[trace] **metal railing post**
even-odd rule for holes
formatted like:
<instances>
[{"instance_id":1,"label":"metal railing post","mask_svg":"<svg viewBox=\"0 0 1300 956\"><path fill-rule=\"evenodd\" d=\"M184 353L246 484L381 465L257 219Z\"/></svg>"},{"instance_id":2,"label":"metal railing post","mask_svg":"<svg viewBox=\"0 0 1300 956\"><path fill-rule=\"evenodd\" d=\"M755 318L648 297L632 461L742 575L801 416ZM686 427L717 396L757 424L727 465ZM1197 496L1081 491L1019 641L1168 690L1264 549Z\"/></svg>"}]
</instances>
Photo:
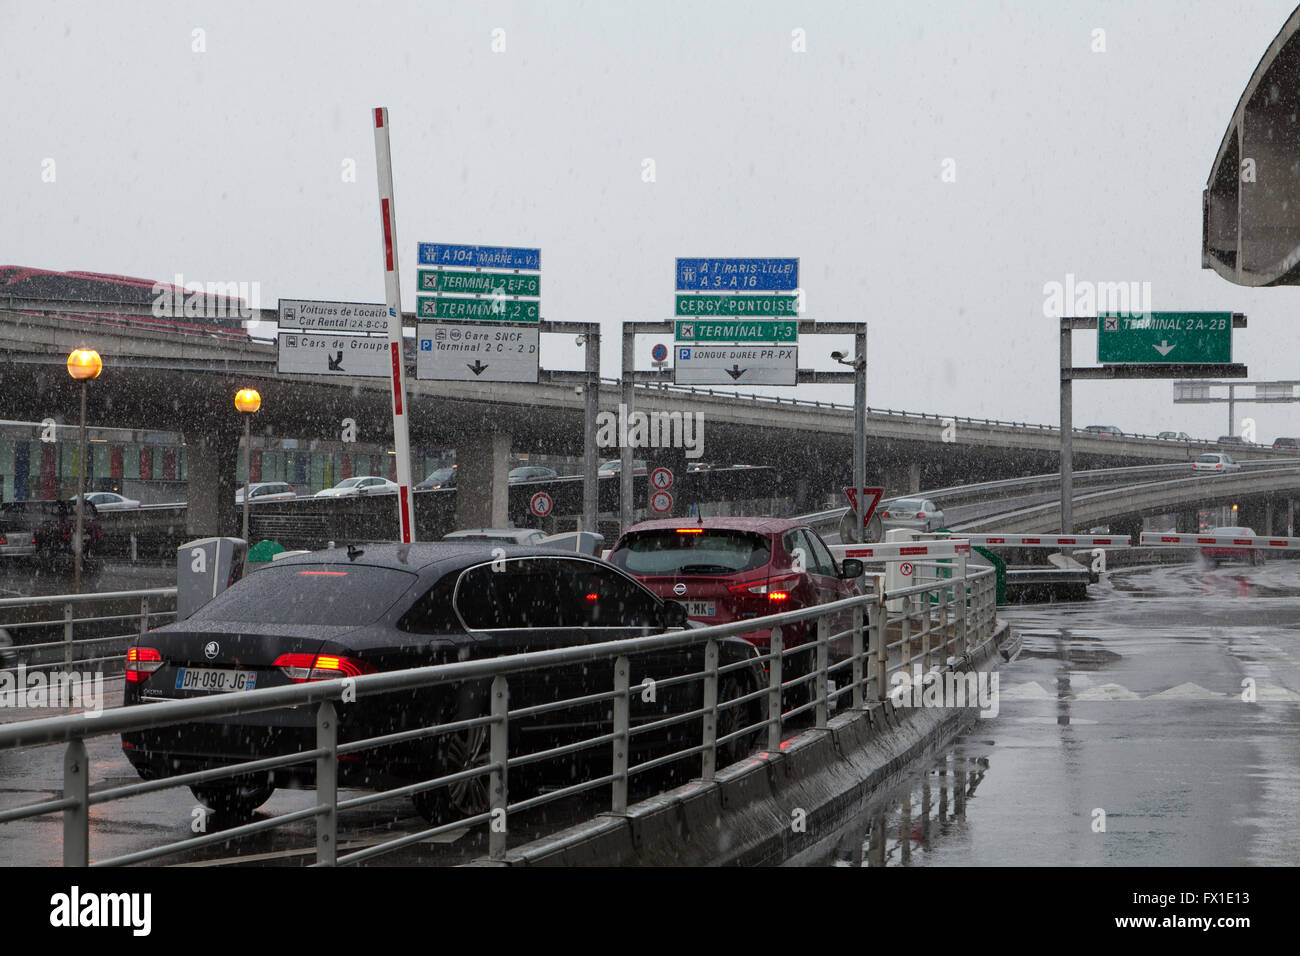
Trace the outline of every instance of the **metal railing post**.
<instances>
[{"instance_id":1,"label":"metal railing post","mask_svg":"<svg viewBox=\"0 0 1300 956\"><path fill-rule=\"evenodd\" d=\"M710 639L705 646L705 668L703 702L702 779L707 782L713 779L717 764L717 751L718 681L719 652L716 640Z\"/></svg>"},{"instance_id":2,"label":"metal railing post","mask_svg":"<svg viewBox=\"0 0 1300 956\"><path fill-rule=\"evenodd\" d=\"M864 661L863 608L859 606L854 608L852 615L852 665L851 674L852 686L851 705L853 709L862 709L864 701L863 697Z\"/></svg>"},{"instance_id":3,"label":"metal railing post","mask_svg":"<svg viewBox=\"0 0 1300 956\"><path fill-rule=\"evenodd\" d=\"M968 582L967 578L968 570L968 556L963 553L956 557L955 591L960 592L956 610L957 619L956 624L958 647L959 653L964 656L968 650Z\"/></svg>"},{"instance_id":4,"label":"metal railing post","mask_svg":"<svg viewBox=\"0 0 1300 956\"><path fill-rule=\"evenodd\" d=\"M337 712L333 702L327 700L320 703L317 710L316 729L316 747L328 752L316 758L316 791L318 810L316 818L316 856L318 865L335 866L337 858L338 776L337 769Z\"/></svg>"},{"instance_id":5,"label":"metal railing post","mask_svg":"<svg viewBox=\"0 0 1300 956\"><path fill-rule=\"evenodd\" d=\"M909 672L912 654L911 647L911 616L914 610L913 599L910 595L903 599L903 614L900 624L901 629L900 644L900 665L905 673Z\"/></svg>"},{"instance_id":6,"label":"metal railing post","mask_svg":"<svg viewBox=\"0 0 1300 956\"><path fill-rule=\"evenodd\" d=\"M146 596L141 598L140 626L139 633L141 637L145 636L148 631L148 624L150 607L149 598Z\"/></svg>"},{"instance_id":7,"label":"metal railing post","mask_svg":"<svg viewBox=\"0 0 1300 956\"><path fill-rule=\"evenodd\" d=\"M768 726L767 745L768 751L774 753L779 752L782 733L782 695L781 691L783 658L782 657L783 645L781 627L776 627L771 630L769 650L770 654L769 667L768 712Z\"/></svg>"},{"instance_id":8,"label":"metal railing post","mask_svg":"<svg viewBox=\"0 0 1300 956\"><path fill-rule=\"evenodd\" d=\"M615 660L614 675L613 724L613 753L612 812L625 813L627 809L628 791L630 704L630 665L627 657L621 656Z\"/></svg>"},{"instance_id":9,"label":"metal railing post","mask_svg":"<svg viewBox=\"0 0 1300 956\"><path fill-rule=\"evenodd\" d=\"M64 608L64 640L65 644L64 653L64 658L65 668L70 668L72 660L73 634L73 606L71 602L66 602Z\"/></svg>"},{"instance_id":10,"label":"metal railing post","mask_svg":"<svg viewBox=\"0 0 1300 956\"><path fill-rule=\"evenodd\" d=\"M63 797L76 800L76 805L63 811L63 866L87 867L89 860L89 814L88 801L89 779L88 755L84 742L80 737L69 742L64 759L64 780Z\"/></svg>"},{"instance_id":11,"label":"metal railing post","mask_svg":"<svg viewBox=\"0 0 1300 956\"><path fill-rule=\"evenodd\" d=\"M815 683L816 691L815 726L819 729L823 729L827 726L828 716L828 674L830 623L827 615L823 614L817 618L817 674Z\"/></svg>"},{"instance_id":12,"label":"metal railing post","mask_svg":"<svg viewBox=\"0 0 1300 956\"><path fill-rule=\"evenodd\" d=\"M491 803L489 825L489 858L493 860L504 860L508 844L508 787L509 731L508 722L509 700L508 682L506 676L497 676L493 680L490 690L492 724L489 738L491 770L489 776L490 799Z\"/></svg>"},{"instance_id":13,"label":"metal railing post","mask_svg":"<svg viewBox=\"0 0 1300 956\"><path fill-rule=\"evenodd\" d=\"M887 608L883 596L883 577L877 576L877 600L867 607L872 627L872 642L876 657L876 690L875 701L884 702L887 696L888 670L888 642L889 626Z\"/></svg>"}]
</instances>

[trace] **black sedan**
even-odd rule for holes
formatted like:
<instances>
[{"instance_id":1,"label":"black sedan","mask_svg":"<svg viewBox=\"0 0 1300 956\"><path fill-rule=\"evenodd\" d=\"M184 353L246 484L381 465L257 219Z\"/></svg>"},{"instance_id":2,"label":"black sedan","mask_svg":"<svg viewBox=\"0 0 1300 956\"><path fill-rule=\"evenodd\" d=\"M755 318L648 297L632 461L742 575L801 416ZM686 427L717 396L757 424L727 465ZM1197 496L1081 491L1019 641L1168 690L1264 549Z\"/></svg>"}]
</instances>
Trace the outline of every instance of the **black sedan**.
<instances>
[{"instance_id":1,"label":"black sedan","mask_svg":"<svg viewBox=\"0 0 1300 956\"><path fill-rule=\"evenodd\" d=\"M297 555L253 572L185 620L149 631L128 652L124 701L128 706L642 636L688 625L682 605L662 600L617 567L592 558L543 548L469 543L376 544ZM315 708L298 707L123 734L123 751L143 778L150 779L314 748ZM487 761L489 730L483 726L350 754L339 761L340 785L384 790L482 765ZM488 680L356 698L339 706L339 741L344 742L486 715ZM701 646L631 657L631 719L634 726L701 706L700 682L644 694L642 681L703 670ZM602 701L510 719L510 754L514 756L612 732L611 703ZM612 689L612 661L596 662L513 675L509 679L511 710ZM290 768L191 788L200 800L222 815L246 818L279 787L314 786L314 760ZM419 812L433 822L485 812L489 805L486 774L412 795ZM721 664L751 660L752 666L724 674L719 698L733 699L760 687L762 668L751 643L735 639L719 641ZM633 736L632 760L699 743L699 719L674 724L669 732ZM718 736L762 718L758 701L720 713ZM744 755L747 736L723 754L722 762ZM510 770L511 791L536 781ZM607 768L611 749L602 745L592 756ZM571 783L572 762L562 769Z\"/></svg>"}]
</instances>

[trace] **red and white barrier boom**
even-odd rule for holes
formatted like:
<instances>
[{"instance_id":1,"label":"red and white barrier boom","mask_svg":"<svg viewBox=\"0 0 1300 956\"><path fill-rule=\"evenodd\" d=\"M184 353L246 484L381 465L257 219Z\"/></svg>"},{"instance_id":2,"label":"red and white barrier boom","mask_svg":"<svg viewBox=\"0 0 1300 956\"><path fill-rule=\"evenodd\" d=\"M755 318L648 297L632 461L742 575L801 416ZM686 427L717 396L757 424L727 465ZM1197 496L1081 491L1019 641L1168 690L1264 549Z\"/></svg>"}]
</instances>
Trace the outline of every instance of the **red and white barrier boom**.
<instances>
[{"instance_id":1,"label":"red and white barrier boom","mask_svg":"<svg viewBox=\"0 0 1300 956\"><path fill-rule=\"evenodd\" d=\"M1140 537L1142 547L1244 547L1273 550L1300 550L1300 537L1238 536L1227 534L1182 534L1162 532L1143 532Z\"/></svg>"},{"instance_id":2,"label":"red and white barrier boom","mask_svg":"<svg viewBox=\"0 0 1300 956\"><path fill-rule=\"evenodd\" d=\"M854 558L869 561L893 561L920 558L950 558L970 553L970 544L961 537L945 541L909 542L893 542L873 544L832 545L828 546L837 559Z\"/></svg>"},{"instance_id":3,"label":"red and white barrier boom","mask_svg":"<svg viewBox=\"0 0 1300 956\"><path fill-rule=\"evenodd\" d=\"M968 540L971 545L992 548L1000 547L1053 548L1073 547L1078 548L1127 548L1132 546L1130 537L1121 535L1035 535L1013 534L974 534L954 533L952 537Z\"/></svg>"}]
</instances>

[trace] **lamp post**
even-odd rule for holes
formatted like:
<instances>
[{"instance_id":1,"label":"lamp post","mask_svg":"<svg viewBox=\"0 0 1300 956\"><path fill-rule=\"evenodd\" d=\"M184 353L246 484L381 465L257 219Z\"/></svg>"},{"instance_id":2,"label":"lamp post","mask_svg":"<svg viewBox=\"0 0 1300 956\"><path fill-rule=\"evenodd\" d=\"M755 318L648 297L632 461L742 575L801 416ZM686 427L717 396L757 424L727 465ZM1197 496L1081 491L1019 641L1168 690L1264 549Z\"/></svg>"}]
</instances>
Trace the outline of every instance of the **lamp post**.
<instances>
[{"instance_id":1,"label":"lamp post","mask_svg":"<svg viewBox=\"0 0 1300 956\"><path fill-rule=\"evenodd\" d=\"M80 410L80 429L78 467L78 489L76 498L75 533L73 541L74 561L74 592L80 594L83 562L84 499L85 489L87 445L86 436L86 412L88 383L99 376L102 370L102 359L94 349L76 349L71 352L67 361L67 368L70 375L81 383Z\"/></svg>"},{"instance_id":2,"label":"lamp post","mask_svg":"<svg viewBox=\"0 0 1300 956\"><path fill-rule=\"evenodd\" d=\"M244 414L245 471L246 475L243 504L242 536L246 543L249 539L249 517L251 482L251 416L259 410L261 402L260 394L255 389L245 388L238 391L235 397L235 405L238 411Z\"/></svg>"}]
</instances>

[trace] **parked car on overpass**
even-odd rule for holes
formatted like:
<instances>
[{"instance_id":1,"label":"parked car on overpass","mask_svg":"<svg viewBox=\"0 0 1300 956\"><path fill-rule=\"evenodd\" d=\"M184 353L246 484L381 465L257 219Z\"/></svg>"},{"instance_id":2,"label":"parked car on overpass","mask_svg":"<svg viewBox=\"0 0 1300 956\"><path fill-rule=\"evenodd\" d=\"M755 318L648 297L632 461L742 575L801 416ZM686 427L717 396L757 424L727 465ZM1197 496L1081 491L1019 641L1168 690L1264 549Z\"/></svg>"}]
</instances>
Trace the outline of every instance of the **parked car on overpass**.
<instances>
[{"instance_id":1,"label":"parked car on overpass","mask_svg":"<svg viewBox=\"0 0 1300 956\"><path fill-rule=\"evenodd\" d=\"M485 542L477 546L441 543L375 544L289 556L240 580L187 619L154 629L136 640L127 655L124 707L272 687L656 634L688 625L682 605L661 599L623 571L595 558L531 548L506 548ZM125 733L122 750L142 778L153 779L314 748L315 708L298 707ZM488 758L489 728L481 726L356 752L338 764L340 785L367 788L398 786L483 766ZM363 696L338 710L338 740L344 743L487 714L489 681L476 680ZM607 700L510 719L510 754L531 753L609 733L612 724ZM191 789L202 802L228 818L246 818L280 786L315 786L315 760L268 772L196 784ZM569 666L510 677L510 707L520 709L592 693L588 668ZM455 819L489 809L486 774L411 795L419 812L432 822ZM634 726L670 718L702 707L702 683L665 685L653 701L633 694L630 717ZM631 655L631 683L700 671L704 666L704 647ZM698 743L699 720L678 722L637 736L631 744L638 760ZM754 646L740 639L719 640L721 664L751 662L753 666L730 671L722 693L761 684ZM572 763L549 762L530 772L570 781ZM511 798L529 786L530 768L511 769ZM762 719L758 701L728 711L746 711L746 725Z\"/></svg>"},{"instance_id":2,"label":"parked car on overpass","mask_svg":"<svg viewBox=\"0 0 1300 956\"><path fill-rule=\"evenodd\" d=\"M315 497L338 497L396 493L399 487L396 483L384 478L373 476L358 476L343 480L333 487L324 489L316 493Z\"/></svg>"},{"instance_id":3,"label":"parked car on overpass","mask_svg":"<svg viewBox=\"0 0 1300 956\"><path fill-rule=\"evenodd\" d=\"M598 469L598 477L617 475L621 473L621 459L613 459L601 463ZM647 461L643 460L633 460L633 472L634 476L647 474L648 468Z\"/></svg>"},{"instance_id":4,"label":"parked car on overpass","mask_svg":"<svg viewBox=\"0 0 1300 956\"><path fill-rule=\"evenodd\" d=\"M1206 453L1197 457L1192 463L1192 470L1197 471L1204 471L1218 473L1236 472L1241 470L1241 465L1226 453Z\"/></svg>"},{"instance_id":5,"label":"parked car on overpass","mask_svg":"<svg viewBox=\"0 0 1300 956\"><path fill-rule=\"evenodd\" d=\"M249 487L249 501L251 505L274 500L289 500L297 497L295 488L287 482L254 482ZM234 500L237 505L242 505L244 500L244 487L242 486L237 489Z\"/></svg>"},{"instance_id":6,"label":"parked car on overpass","mask_svg":"<svg viewBox=\"0 0 1300 956\"><path fill-rule=\"evenodd\" d=\"M1104 436L1123 437L1123 433L1118 427L1111 425L1088 425L1083 430L1085 433Z\"/></svg>"},{"instance_id":7,"label":"parked car on overpass","mask_svg":"<svg viewBox=\"0 0 1300 956\"><path fill-rule=\"evenodd\" d=\"M85 495L85 500L94 506L99 511L132 510L141 508L141 502L113 492L90 492ZM76 495L67 500L75 507Z\"/></svg>"},{"instance_id":8,"label":"parked car on overpass","mask_svg":"<svg viewBox=\"0 0 1300 956\"><path fill-rule=\"evenodd\" d=\"M1157 439L1166 440L1189 441L1194 440L1186 432L1162 431L1157 435Z\"/></svg>"},{"instance_id":9,"label":"parked car on overpass","mask_svg":"<svg viewBox=\"0 0 1300 956\"><path fill-rule=\"evenodd\" d=\"M1272 445L1273 450L1279 450L1283 449L1292 450L1300 450L1300 439L1292 437L1277 437Z\"/></svg>"},{"instance_id":10,"label":"parked car on overpass","mask_svg":"<svg viewBox=\"0 0 1300 956\"><path fill-rule=\"evenodd\" d=\"M415 490L425 490L445 488L452 488L456 486L456 477L457 465L446 466L432 472L423 480L415 486Z\"/></svg>"},{"instance_id":11,"label":"parked car on overpass","mask_svg":"<svg viewBox=\"0 0 1300 956\"><path fill-rule=\"evenodd\" d=\"M508 482L515 482L547 480L559 477L557 472L550 467L532 465L534 466L520 466L510 470L508 477Z\"/></svg>"}]
</instances>

